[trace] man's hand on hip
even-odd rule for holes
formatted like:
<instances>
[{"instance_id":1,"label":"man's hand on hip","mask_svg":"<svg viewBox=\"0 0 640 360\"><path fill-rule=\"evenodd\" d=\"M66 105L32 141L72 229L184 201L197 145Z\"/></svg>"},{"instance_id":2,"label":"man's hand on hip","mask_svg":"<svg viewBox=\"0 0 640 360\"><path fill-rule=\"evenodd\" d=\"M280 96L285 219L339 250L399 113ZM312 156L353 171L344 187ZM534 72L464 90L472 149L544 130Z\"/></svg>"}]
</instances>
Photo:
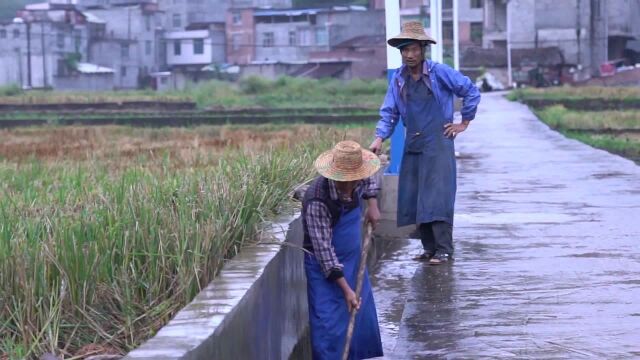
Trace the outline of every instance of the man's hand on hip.
<instances>
[{"instance_id":1,"label":"man's hand on hip","mask_svg":"<svg viewBox=\"0 0 640 360\"><path fill-rule=\"evenodd\" d=\"M462 123L456 124L452 123L448 123L444 125L445 130L443 134L447 137L455 138L458 134L466 130L470 121L468 120L463 120Z\"/></svg>"}]
</instances>

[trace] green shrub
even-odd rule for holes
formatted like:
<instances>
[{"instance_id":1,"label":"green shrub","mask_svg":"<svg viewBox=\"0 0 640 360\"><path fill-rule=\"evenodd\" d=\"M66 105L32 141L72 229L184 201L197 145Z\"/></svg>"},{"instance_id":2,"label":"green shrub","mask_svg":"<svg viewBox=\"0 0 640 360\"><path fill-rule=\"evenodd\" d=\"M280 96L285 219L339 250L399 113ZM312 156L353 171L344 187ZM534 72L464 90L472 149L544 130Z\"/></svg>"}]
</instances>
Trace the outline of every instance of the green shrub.
<instances>
[{"instance_id":1,"label":"green shrub","mask_svg":"<svg viewBox=\"0 0 640 360\"><path fill-rule=\"evenodd\" d=\"M0 96L15 96L19 95L23 93L23 90L16 84L10 84L12 85L0 86Z\"/></svg>"}]
</instances>

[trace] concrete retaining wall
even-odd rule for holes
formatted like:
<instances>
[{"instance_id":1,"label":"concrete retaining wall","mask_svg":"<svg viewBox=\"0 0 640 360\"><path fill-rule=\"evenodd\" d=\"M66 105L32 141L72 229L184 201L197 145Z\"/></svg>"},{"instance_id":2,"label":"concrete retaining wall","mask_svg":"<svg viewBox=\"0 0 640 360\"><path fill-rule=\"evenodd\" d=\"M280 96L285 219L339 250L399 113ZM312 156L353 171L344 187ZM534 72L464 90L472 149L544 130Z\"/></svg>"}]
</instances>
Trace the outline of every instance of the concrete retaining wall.
<instances>
[{"instance_id":1,"label":"concrete retaining wall","mask_svg":"<svg viewBox=\"0 0 640 360\"><path fill-rule=\"evenodd\" d=\"M303 236L300 218L290 219L273 225L265 233L260 244L248 247L226 264L220 274L202 292L151 339L127 355L125 360L214 359L307 359L311 358L308 337L308 312L306 296L306 281L304 273L302 245ZM396 214L387 207L395 209L394 196L398 177L383 177L380 171L379 178L383 185L379 201L383 214ZM393 230L393 221L382 227L388 228L383 237L374 237L368 261L369 269L373 267L387 243L381 240L392 234L388 233ZM392 190L391 197L384 196ZM291 245L279 245L283 242Z\"/></svg>"},{"instance_id":2,"label":"concrete retaining wall","mask_svg":"<svg viewBox=\"0 0 640 360\"><path fill-rule=\"evenodd\" d=\"M306 282L304 275L302 251L290 246L267 244L248 247L226 264L218 277L214 280L150 340L123 358L129 360L208 359L287 359L304 333L307 321ZM298 246L302 246L302 227L299 219L271 225L269 242L287 242Z\"/></svg>"}]
</instances>

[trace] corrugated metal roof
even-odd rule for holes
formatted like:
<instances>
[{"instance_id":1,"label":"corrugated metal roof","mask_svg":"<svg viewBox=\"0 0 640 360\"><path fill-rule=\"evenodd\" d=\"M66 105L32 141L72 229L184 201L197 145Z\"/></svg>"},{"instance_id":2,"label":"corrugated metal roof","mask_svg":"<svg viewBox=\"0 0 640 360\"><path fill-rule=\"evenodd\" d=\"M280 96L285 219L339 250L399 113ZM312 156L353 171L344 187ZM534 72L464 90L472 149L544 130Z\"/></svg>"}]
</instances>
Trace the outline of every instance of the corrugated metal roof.
<instances>
[{"instance_id":1,"label":"corrugated metal roof","mask_svg":"<svg viewBox=\"0 0 640 360\"><path fill-rule=\"evenodd\" d=\"M89 23L95 23L102 24L106 24L106 21L103 20L97 16L92 13L88 12L82 12L82 13L86 18Z\"/></svg>"},{"instance_id":2,"label":"corrugated metal roof","mask_svg":"<svg viewBox=\"0 0 640 360\"><path fill-rule=\"evenodd\" d=\"M328 8L319 8L297 9L264 10L256 10L253 15L257 17L266 16L291 16L312 15L316 15L319 13L336 12L359 11L367 11L367 8L363 6L352 5L348 6L335 6Z\"/></svg>"},{"instance_id":3,"label":"corrugated metal roof","mask_svg":"<svg viewBox=\"0 0 640 360\"><path fill-rule=\"evenodd\" d=\"M51 7L49 3L47 2L42 2L44 3L39 3L29 4L25 5L25 9L28 10L49 10Z\"/></svg>"},{"instance_id":4,"label":"corrugated metal roof","mask_svg":"<svg viewBox=\"0 0 640 360\"><path fill-rule=\"evenodd\" d=\"M81 63L77 63L77 71L81 73L88 74L105 74L114 73L114 70L110 68L101 66L95 64L87 63L79 62Z\"/></svg>"},{"instance_id":5,"label":"corrugated metal roof","mask_svg":"<svg viewBox=\"0 0 640 360\"><path fill-rule=\"evenodd\" d=\"M201 39L208 38L210 35L208 30L191 30L189 31L177 31L169 32L165 33L165 39Z\"/></svg>"},{"instance_id":6,"label":"corrugated metal roof","mask_svg":"<svg viewBox=\"0 0 640 360\"><path fill-rule=\"evenodd\" d=\"M258 17L263 16L292 16L311 15L315 15L323 9L296 9L294 10L288 9L286 10L259 10L254 13L254 16Z\"/></svg>"}]
</instances>

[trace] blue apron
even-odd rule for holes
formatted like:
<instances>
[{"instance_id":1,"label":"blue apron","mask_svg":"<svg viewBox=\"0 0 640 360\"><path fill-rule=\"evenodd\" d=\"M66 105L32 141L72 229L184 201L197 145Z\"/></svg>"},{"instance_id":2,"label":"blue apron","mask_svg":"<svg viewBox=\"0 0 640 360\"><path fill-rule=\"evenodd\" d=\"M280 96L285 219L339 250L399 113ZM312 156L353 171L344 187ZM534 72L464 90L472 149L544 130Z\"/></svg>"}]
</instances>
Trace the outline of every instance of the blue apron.
<instances>
[{"instance_id":1,"label":"blue apron","mask_svg":"<svg viewBox=\"0 0 640 360\"><path fill-rule=\"evenodd\" d=\"M307 279L307 287L309 310L311 341L314 360L330 360L341 359L345 341L350 316L342 291L335 281L331 281L326 279L315 257L309 254L305 254L305 268ZM362 303L360 309L357 313L355 326L350 348L349 359L364 359L383 355L382 347L375 304L367 270L365 274L361 294ZM332 243L337 257L344 267L343 271L345 279L355 292L358 268L361 255L361 210L359 206L347 212L343 208L341 217L333 229L333 236Z\"/></svg>"},{"instance_id":2,"label":"blue apron","mask_svg":"<svg viewBox=\"0 0 640 360\"><path fill-rule=\"evenodd\" d=\"M453 139L444 136L444 126L447 121L440 106L430 90L422 79L416 81L411 78L406 82L407 90L407 115L403 120L406 127L405 147L400 169L399 180L397 219L397 226L443 221L453 225L453 218L456 189L456 165Z\"/></svg>"}]
</instances>

